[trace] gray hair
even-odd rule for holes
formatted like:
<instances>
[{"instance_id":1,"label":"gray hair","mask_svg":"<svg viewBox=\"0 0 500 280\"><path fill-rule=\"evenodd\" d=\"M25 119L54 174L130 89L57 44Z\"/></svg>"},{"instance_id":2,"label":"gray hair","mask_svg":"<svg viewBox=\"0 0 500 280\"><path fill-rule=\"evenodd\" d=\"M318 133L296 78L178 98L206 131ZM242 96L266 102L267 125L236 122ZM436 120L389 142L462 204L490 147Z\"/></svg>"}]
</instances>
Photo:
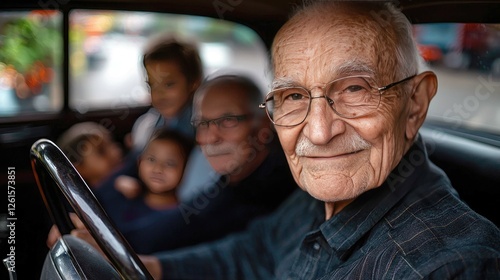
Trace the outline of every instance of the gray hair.
<instances>
[{"instance_id":1,"label":"gray hair","mask_svg":"<svg viewBox=\"0 0 500 280\"><path fill-rule=\"evenodd\" d=\"M248 102L248 107L254 115L254 118L264 114L263 110L259 109L259 105L262 101L262 97L263 95L260 89L255 82L251 79L247 77L240 75L221 75L213 78L209 78L203 81L201 85L195 93L193 101L193 112L192 117L193 119L197 117L200 102L208 89L214 86L225 84L230 84L235 85L243 89L246 95Z\"/></svg>"}]
</instances>

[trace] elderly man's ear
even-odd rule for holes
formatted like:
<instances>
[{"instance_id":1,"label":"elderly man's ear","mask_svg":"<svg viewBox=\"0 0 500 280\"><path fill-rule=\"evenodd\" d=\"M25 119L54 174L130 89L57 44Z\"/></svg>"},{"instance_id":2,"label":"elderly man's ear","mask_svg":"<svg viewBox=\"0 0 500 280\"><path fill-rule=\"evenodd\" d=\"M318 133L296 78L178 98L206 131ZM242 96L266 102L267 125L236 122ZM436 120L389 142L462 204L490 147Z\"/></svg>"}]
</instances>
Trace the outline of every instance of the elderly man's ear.
<instances>
[{"instance_id":1,"label":"elderly man's ear","mask_svg":"<svg viewBox=\"0 0 500 280\"><path fill-rule=\"evenodd\" d=\"M406 138L409 140L413 140L424 121L426 117L429 105L431 100L437 92L437 77L433 72L427 71L420 74L413 78L414 86L408 101L409 103L409 111L408 118L406 126Z\"/></svg>"}]
</instances>

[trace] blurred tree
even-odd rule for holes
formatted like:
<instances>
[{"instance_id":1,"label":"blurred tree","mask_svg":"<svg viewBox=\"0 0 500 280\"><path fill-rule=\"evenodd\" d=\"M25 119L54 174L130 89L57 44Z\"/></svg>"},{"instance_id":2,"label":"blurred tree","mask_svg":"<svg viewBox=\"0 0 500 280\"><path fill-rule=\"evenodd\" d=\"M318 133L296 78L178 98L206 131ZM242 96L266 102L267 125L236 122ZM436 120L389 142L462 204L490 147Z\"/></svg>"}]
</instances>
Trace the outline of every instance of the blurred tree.
<instances>
[{"instance_id":1,"label":"blurred tree","mask_svg":"<svg viewBox=\"0 0 500 280\"><path fill-rule=\"evenodd\" d=\"M2 36L0 42L0 62L4 65L18 73L15 77L13 84L18 96L25 99L31 90L31 94L36 94L40 92L43 84L51 81L53 75L51 68L58 57L54 55L56 50L60 50L60 31L56 30L54 26L51 22L52 15L33 12L27 16L18 17L3 25L1 32ZM21 88L26 88L26 85L30 90L24 89L21 94Z\"/></svg>"}]
</instances>

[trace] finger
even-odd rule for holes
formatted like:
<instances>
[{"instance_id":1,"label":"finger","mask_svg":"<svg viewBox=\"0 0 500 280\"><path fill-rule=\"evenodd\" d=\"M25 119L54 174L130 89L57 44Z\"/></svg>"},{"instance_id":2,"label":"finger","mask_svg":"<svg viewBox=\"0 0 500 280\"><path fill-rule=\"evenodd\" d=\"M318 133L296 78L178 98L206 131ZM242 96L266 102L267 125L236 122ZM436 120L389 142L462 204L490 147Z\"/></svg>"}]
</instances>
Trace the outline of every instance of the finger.
<instances>
[{"instance_id":1,"label":"finger","mask_svg":"<svg viewBox=\"0 0 500 280\"><path fill-rule=\"evenodd\" d=\"M87 241L87 240L91 241L92 237L88 231L89 230L83 229L75 229L71 231L71 235L75 236L76 237L80 238Z\"/></svg>"},{"instance_id":2,"label":"finger","mask_svg":"<svg viewBox=\"0 0 500 280\"><path fill-rule=\"evenodd\" d=\"M71 235L81 239L85 241L91 245L96 248L99 248L96 241L95 240L89 232L88 230L84 229L75 229L71 231Z\"/></svg>"},{"instance_id":3,"label":"finger","mask_svg":"<svg viewBox=\"0 0 500 280\"><path fill-rule=\"evenodd\" d=\"M82 221L79 218L75 213L69 213L71 219L75 227L75 228L80 229L84 229L86 228Z\"/></svg>"},{"instance_id":4,"label":"finger","mask_svg":"<svg viewBox=\"0 0 500 280\"><path fill-rule=\"evenodd\" d=\"M47 239L46 244L49 248L53 248L52 247L60 237L61 235L57 227L58 226L53 225L50 230Z\"/></svg>"},{"instance_id":5,"label":"finger","mask_svg":"<svg viewBox=\"0 0 500 280\"><path fill-rule=\"evenodd\" d=\"M154 279L161 279L162 277L162 269L161 264L158 258L154 256L148 255L139 255L140 260L142 261L146 268Z\"/></svg>"}]
</instances>

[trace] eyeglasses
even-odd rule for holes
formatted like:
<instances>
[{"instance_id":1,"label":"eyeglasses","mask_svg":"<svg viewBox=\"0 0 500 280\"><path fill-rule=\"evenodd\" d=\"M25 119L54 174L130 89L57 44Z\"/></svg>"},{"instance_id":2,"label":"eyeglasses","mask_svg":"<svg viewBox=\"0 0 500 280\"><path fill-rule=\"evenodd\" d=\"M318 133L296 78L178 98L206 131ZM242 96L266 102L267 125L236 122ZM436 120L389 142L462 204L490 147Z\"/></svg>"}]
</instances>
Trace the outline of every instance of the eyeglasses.
<instances>
[{"instance_id":1,"label":"eyeglasses","mask_svg":"<svg viewBox=\"0 0 500 280\"><path fill-rule=\"evenodd\" d=\"M218 128L231 128L235 127L242 121L247 119L248 118L248 114L244 114L246 115L233 115L220 117L215 119L207 120L194 120L190 123L194 126L197 130L209 129L208 128L210 124L211 123L215 124Z\"/></svg>"},{"instance_id":2,"label":"eyeglasses","mask_svg":"<svg viewBox=\"0 0 500 280\"><path fill-rule=\"evenodd\" d=\"M306 118L310 110L312 99L321 98L325 98L335 113L341 117L350 119L364 116L374 111L378 108L383 92L399 84L408 81L417 75L413 75L401 80L382 87L375 86L375 81L369 76L360 75L340 78L330 82L323 87L322 86L323 96L311 97L311 90L301 87L287 87L274 90L267 95L265 102L260 104L258 108L265 109L270 119L275 125L289 127L301 124Z\"/></svg>"}]
</instances>

